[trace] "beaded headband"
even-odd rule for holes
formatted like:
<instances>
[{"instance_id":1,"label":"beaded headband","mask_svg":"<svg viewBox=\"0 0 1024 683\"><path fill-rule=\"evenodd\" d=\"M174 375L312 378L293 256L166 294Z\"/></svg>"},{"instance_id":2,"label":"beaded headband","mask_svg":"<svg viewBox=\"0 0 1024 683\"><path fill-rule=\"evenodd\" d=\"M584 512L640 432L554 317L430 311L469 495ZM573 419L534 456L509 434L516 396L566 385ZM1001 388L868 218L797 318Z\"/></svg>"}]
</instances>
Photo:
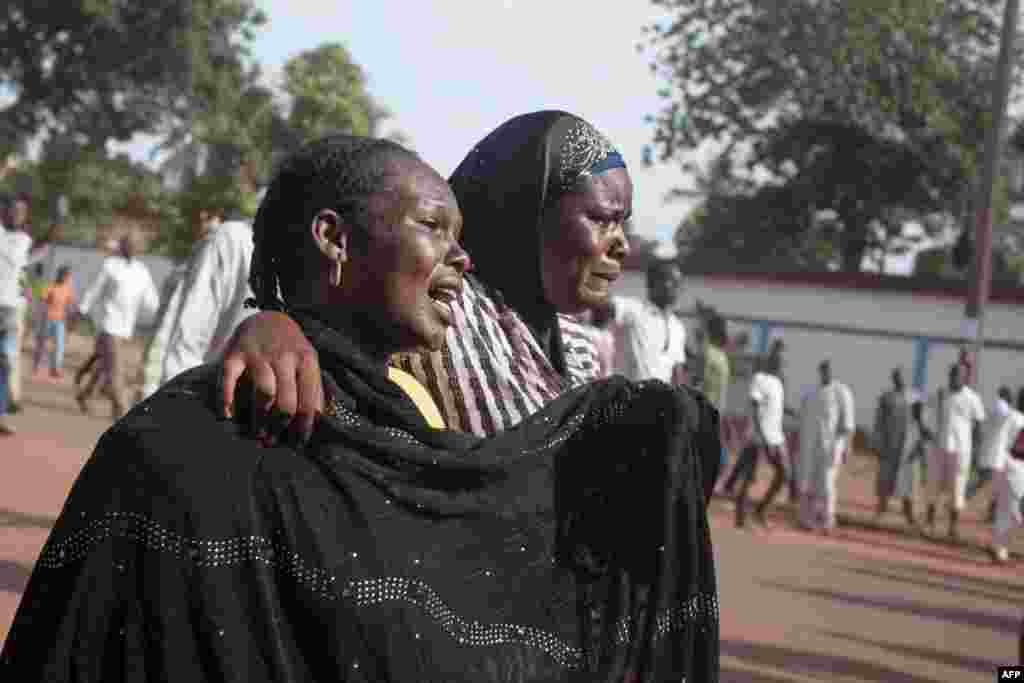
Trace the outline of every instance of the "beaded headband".
<instances>
[{"instance_id":1,"label":"beaded headband","mask_svg":"<svg viewBox=\"0 0 1024 683\"><path fill-rule=\"evenodd\" d=\"M593 176L612 168L626 168L624 160L608 139L587 122L580 120L571 127L566 134L559 149L559 167L551 189L556 196L570 191L581 178Z\"/></svg>"}]
</instances>

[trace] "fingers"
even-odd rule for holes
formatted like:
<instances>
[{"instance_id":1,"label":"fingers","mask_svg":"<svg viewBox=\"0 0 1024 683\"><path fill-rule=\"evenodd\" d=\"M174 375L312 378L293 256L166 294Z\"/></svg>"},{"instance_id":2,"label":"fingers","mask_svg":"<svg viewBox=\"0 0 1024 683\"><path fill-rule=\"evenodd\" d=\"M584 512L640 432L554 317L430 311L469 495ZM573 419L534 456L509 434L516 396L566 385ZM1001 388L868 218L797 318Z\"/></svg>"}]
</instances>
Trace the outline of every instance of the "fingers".
<instances>
[{"instance_id":1,"label":"fingers","mask_svg":"<svg viewBox=\"0 0 1024 683\"><path fill-rule=\"evenodd\" d=\"M248 369L253 386L253 402L250 428L257 439L265 440L269 434L268 425L268 419L271 409L274 405L277 392L277 384L274 370L265 362L255 362Z\"/></svg>"},{"instance_id":2,"label":"fingers","mask_svg":"<svg viewBox=\"0 0 1024 683\"><path fill-rule=\"evenodd\" d=\"M296 423L292 427L298 430L303 443L308 442L312 435L316 415L324 410L324 392L317 354L313 351L302 356L297 370L298 392L298 403L296 415Z\"/></svg>"},{"instance_id":3,"label":"fingers","mask_svg":"<svg viewBox=\"0 0 1024 683\"><path fill-rule=\"evenodd\" d=\"M222 373L222 407L225 417L232 417L232 404L242 376L247 376L253 385L253 398L250 433L266 445L272 445L286 436L289 444L308 441L311 436L317 413L323 409L324 393L317 354L296 323L286 316L264 312L248 319L239 327L225 357Z\"/></svg>"},{"instance_id":4,"label":"fingers","mask_svg":"<svg viewBox=\"0 0 1024 683\"><path fill-rule=\"evenodd\" d=\"M281 356L274 361L272 371L275 378L276 388L276 397L272 402L276 410L289 416L294 416L296 412L298 403L297 372L297 361L294 355L287 354Z\"/></svg>"},{"instance_id":5,"label":"fingers","mask_svg":"<svg viewBox=\"0 0 1024 683\"><path fill-rule=\"evenodd\" d=\"M239 356L233 353L224 360L222 372L222 413L226 419L231 419L233 416L233 404L238 382L245 370L245 361Z\"/></svg>"},{"instance_id":6,"label":"fingers","mask_svg":"<svg viewBox=\"0 0 1024 683\"><path fill-rule=\"evenodd\" d=\"M262 426L266 435L267 445L273 445L288 433L296 412L298 390L296 386L297 381L295 356L291 354L285 354L274 361L272 368L274 379L276 394L270 401L267 407L267 417Z\"/></svg>"}]
</instances>

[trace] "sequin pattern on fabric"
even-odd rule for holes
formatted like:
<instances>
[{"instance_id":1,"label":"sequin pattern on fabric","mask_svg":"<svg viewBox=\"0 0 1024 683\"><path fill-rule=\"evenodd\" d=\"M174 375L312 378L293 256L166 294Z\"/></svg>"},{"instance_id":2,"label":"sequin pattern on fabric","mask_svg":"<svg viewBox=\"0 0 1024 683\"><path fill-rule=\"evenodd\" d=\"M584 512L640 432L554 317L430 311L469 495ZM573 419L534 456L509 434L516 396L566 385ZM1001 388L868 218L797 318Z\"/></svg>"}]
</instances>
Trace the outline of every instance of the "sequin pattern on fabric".
<instances>
[{"instance_id":1,"label":"sequin pattern on fabric","mask_svg":"<svg viewBox=\"0 0 1024 683\"><path fill-rule=\"evenodd\" d=\"M572 126L563 139L559 152L558 189L560 193L570 190L580 178L588 175L591 167L616 151L608 139L587 122L580 120Z\"/></svg>"},{"instance_id":2,"label":"sequin pattern on fabric","mask_svg":"<svg viewBox=\"0 0 1024 683\"><path fill-rule=\"evenodd\" d=\"M560 665L568 669L579 669L582 665L584 652L550 632L533 627L504 623L491 624L465 619L453 611L429 585L418 580L401 576L351 581L341 594L361 608L397 601L418 607L432 621L459 644L470 646L489 646L505 644L519 644L538 649L544 652ZM655 640L660 641L671 633L683 631L696 625L703 629L718 621L717 596L701 594L693 597L685 604L662 611L656 618ZM624 618L617 621L613 632L618 643L625 644L632 638L632 619Z\"/></svg>"},{"instance_id":3,"label":"sequin pattern on fabric","mask_svg":"<svg viewBox=\"0 0 1024 683\"><path fill-rule=\"evenodd\" d=\"M297 553L289 552L281 541L258 535L208 540L187 538L138 513L113 512L100 517L61 541L48 543L39 558L38 567L50 570L65 568L84 558L104 541L116 538L128 539L151 551L163 552L197 567L210 569L237 565L246 562L256 562L275 567L326 601L337 600L336 577L327 571L309 566ZM340 593L341 597L362 608L393 602L401 602L419 609L446 634L460 644L473 647L516 644L539 649L551 657L558 665L570 670L579 669L584 661L582 651L551 632L535 627L506 623L487 623L463 618L449 607L438 593L425 582L410 577L382 577L350 581ZM718 603L715 595L697 595L686 603L661 612L656 619L656 641L697 624L701 629L718 622ZM625 644L633 636L631 619L620 619L613 630L618 643Z\"/></svg>"},{"instance_id":4,"label":"sequin pattern on fabric","mask_svg":"<svg viewBox=\"0 0 1024 683\"><path fill-rule=\"evenodd\" d=\"M47 569L60 569L84 558L104 541L117 538L132 540L148 550L166 553L180 560L188 561L201 568L214 568L234 565L244 562L257 562L273 567L292 578L322 599L333 600L337 598L335 586L336 577L323 569L313 568L304 563L298 554L289 552L281 540L254 535L231 538L206 540L187 538L138 513L128 512L111 512L92 521L82 529L57 542L49 541L40 556L38 566Z\"/></svg>"},{"instance_id":5,"label":"sequin pattern on fabric","mask_svg":"<svg viewBox=\"0 0 1024 683\"><path fill-rule=\"evenodd\" d=\"M700 594L691 597L686 603L662 611L657 615L655 623L655 641L661 640L672 632L680 632L695 625L698 629L705 630L718 623L719 617L719 608L717 596L713 594ZM632 618L626 617L616 622L614 631L616 642L620 644L626 644L632 640L634 626Z\"/></svg>"},{"instance_id":6,"label":"sequin pattern on fabric","mask_svg":"<svg viewBox=\"0 0 1024 683\"><path fill-rule=\"evenodd\" d=\"M487 623L465 619L455 613L429 585L419 580L402 577L381 578L352 581L343 591L343 596L351 599L360 608L396 601L416 606L448 635L461 645L472 646L489 646L507 644L519 644L538 649L546 653L563 668L578 669L582 662L582 651L552 633L538 628L508 623Z\"/></svg>"}]
</instances>

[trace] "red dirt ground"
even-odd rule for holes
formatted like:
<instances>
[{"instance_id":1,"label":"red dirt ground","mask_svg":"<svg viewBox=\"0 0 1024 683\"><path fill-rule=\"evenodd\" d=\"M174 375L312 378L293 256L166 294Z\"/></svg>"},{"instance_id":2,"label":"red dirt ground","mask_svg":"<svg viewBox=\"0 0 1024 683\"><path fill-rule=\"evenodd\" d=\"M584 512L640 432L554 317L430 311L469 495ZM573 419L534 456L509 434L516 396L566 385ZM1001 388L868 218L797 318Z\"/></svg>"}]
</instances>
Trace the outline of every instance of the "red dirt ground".
<instances>
[{"instance_id":1,"label":"red dirt ground","mask_svg":"<svg viewBox=\"0 0 1024 683\"><path fill-rule=\"evenodd\" d=\"M964 544L956 547L905 533L895 511L877 523L871 520L875 464L869 457L855 457L846 465L841 482L841 528L831 539L792 530L787 505L773 513L774 531L737 531L732 526L732 502L717 498L712 504L712 520L719 576L722 628L723 683L761 683L847 681L926 683L988 682L994 679L996 666L1014 663L1024 590L1019 562L1002 568L991 565L983 551L989 528L978 520L988 501L984 495L970 507L963 524ZM28 575L71 484L102 432L110 425L108 403L96 399L93 416L83 416L72 399L70 373L63 381L25 379L22 412L10 419L20 433L0 441L0 457L6 474L0 481L0 640L5 637ZM72 371L85 359L90 341L71 334L67 364ZM1017 556L1024 554L1018 538Z\"/></svg>"}]
</instances>

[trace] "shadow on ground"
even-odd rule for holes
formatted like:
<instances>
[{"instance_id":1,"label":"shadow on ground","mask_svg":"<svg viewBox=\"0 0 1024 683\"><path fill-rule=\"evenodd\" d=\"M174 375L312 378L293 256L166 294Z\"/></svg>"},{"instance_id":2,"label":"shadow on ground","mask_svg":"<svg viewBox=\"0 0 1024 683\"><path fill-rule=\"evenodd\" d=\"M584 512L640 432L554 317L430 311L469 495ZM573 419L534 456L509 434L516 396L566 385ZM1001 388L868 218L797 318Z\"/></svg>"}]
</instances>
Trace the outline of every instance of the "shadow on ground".
<instances>
[{"instance_id":1,"label":"shadow on ground","mask_svg":"<svg viewBox=\"0 0 1024 683\"><path fill-rule=\"evenodd\" d=\"M50 529L56 523L56 518L42 515L36 515L8 509L0 508L0 527L12 527L31 528Z\"/></svg>"},{"instance_id":2,"label":"shadow on ground","mask_svg":"<svg viewBox=\"0 0 1024 683\"><path fill-rule=\"evenodd\" d=\"M884 681L888 683L944 683L933 679L886 667L879 664L837 655L809 652L783 646L738 640L723 640L721 646L722 655L740 660L756 669L759 665L769 670L762 673L753 673L723 664L720 680L724 683L769 683L784 682L792 679L773 676L770 670L798 674L814 680L827 681L845 676L867 681Z\"/></svg>"},{"instance_id":3,"label":"shadow on ground","mask_svg":"<svg viewBox=\"0 0 1024 683\"><path fill-rule=\"evenodd\" d=\"M76 404L70 404L62 400L59 396L55 396L50 399L43 399L35 397L21 401L23 406L29 406L34 409L40 409L69 415L82 416L83 414Z\"/></svg>"},{"instance_id":4,"label":"shadow on ground","mask_svg":"<svg viewBox=\"0 0 1024 683\"><path fill-rule=\"evenodd\" d=\"M963 656L932 649L898 643L879 641L849 634L827 631L819 631L825 635L837 639L881 649L898 655L907 656L931 662L935 662L973 672L985 674L994 674L1000 664L996 662L976 657Z\"/></svg>"},{"instance_id":5,"label":"shadow on ground","mask_svg":"<svg viewBox=\"0 0 1024 683\"><path fill-rule=\"evenodd\" d=\"M957 573L930 566L907 561L885 560L875 558L871 562L881 570L909 574L915 577L934 577L944 581L946 585L963 584L972 584L970 589L998 593L1002 595L1001 599L1008 599L1016 604L1024 601L1024 585L1017 583L962 573ZM822 557L849 562L850 558L848 553L829 550L823 550Z\"/></svg>"},{"instance_id":6,"label":"shadow on ground","mask_svg":"<svg viewBox=\"0 0 1024 683\"><path fill-rule=\"evenodd\" d=\"M1019 597L1019 594L1013 595L1020 589L1000 591L987 590L973 586L961 585L965 582L963 576L958 576L954 579L933 578L926 576L915 575L835 563L829 563L832 567L849 573L881 579L889 583L905 584L945 591L954 591L981 599L1002 602Z\"/></svg>"},{"instance_id":7,"label":"shadow on ground","mask_svg":"<svg viewBox=\"0 0 1024 683\"><path fill-rule=\"evenodd\" d=\"M946 623L954 623L981 628L985 628L999 632L1017 634L1019 629L1019 621L1010 617L984 612L951 607L931 606L893 596L873 596L859 595L843 592L801 587L766 581L757 581L759 585L800 595L822 598L827 600L840 602L855 606L884 610L940 621Z\"/></svg>"}]
</instances>

